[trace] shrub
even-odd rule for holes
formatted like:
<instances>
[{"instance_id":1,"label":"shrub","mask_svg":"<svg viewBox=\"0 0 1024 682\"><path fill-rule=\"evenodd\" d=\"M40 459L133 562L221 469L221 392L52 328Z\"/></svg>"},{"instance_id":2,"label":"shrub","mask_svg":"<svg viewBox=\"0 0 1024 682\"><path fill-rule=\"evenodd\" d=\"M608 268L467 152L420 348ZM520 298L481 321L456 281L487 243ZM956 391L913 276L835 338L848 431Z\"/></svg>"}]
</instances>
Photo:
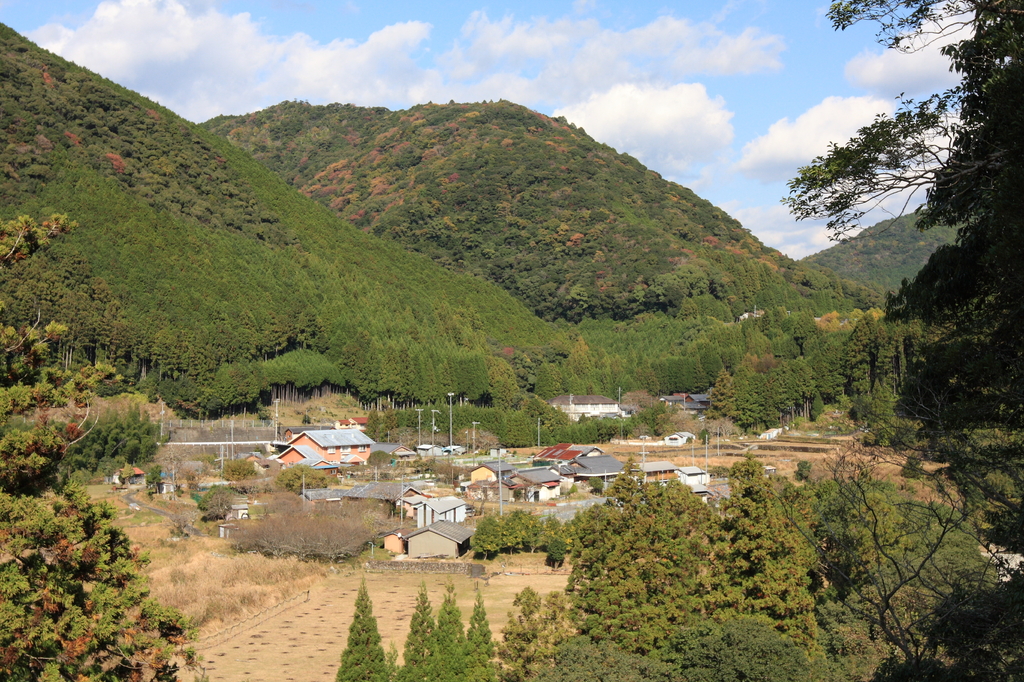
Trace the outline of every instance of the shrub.
<instances>
[{"instance_id":1,"label":"shrub","mask_svg":"<svg viewBox=\"0 0 1024 682\"><path fill-rule=\"evenodd\" d=\"M806 481L809 479L812 468L811 462L804 460L800 460L797 464L795 475L796 480L801 481Z\"/></svg>"}]
</instances>

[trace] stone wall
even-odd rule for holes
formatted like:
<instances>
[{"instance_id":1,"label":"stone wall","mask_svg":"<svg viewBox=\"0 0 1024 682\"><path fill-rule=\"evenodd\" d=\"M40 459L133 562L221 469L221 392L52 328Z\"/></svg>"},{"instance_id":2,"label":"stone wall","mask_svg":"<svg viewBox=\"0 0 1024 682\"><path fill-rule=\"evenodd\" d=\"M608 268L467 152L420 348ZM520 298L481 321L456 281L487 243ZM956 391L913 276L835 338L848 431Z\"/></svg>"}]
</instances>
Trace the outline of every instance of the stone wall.
<instances>
[{"instance_id":1,"label":"stone wall","mask_svg":"<svg viewBox=\"0 0 1024 682\"><path fill-rule=\"evenodd\" d=\"M461 574L476 578L484 576L484 566L479 564L459 562L419 561L410 561L369 561L364 564L367 571L376 572L397 572L443 574Z\"/></svg>"}]
</instances>

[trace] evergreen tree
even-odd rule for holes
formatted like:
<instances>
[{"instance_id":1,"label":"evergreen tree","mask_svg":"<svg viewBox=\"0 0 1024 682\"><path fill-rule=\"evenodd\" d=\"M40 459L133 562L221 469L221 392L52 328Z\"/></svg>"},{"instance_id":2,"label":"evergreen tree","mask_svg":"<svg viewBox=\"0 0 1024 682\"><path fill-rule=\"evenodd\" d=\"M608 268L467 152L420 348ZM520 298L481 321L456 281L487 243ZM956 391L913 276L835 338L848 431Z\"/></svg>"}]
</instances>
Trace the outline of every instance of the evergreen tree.
<instances>
[{"instance_id":1,"label":"evergreen tree","mask_svg":"<svg viewBox=\"0 0 1024 682\"><path fill-rule=\"evenodd\" d=\"M466 675L466 657L467 643L460 612L456 602L453 584L448 583L444 600L439 610L436 625L428 641L429 657L428 669L430 682L463 682Z\"/></svg>"},{"instance_id":2,"label":"evergreen tree","mask_svg":"<svg viewBox=\"0 0 1024 682\"><path fill-rule=\"evenodd\" d=\"M718 374L712 389L712 403L707 415L712 418L735 418L737 412L736 407L736 390L732 375L727 371L723 369Z\"/></svg>"},{"instance_id":3,"label":"evergreen tree","mask_svg":"<svg viewBox=\"0 0 1024 682\"><path fill-rule=\"evenodd\" d=\"M410 622L410 630L405 642L403 657L403 665L398 672L395 682L423 682L429 678L429 643L435 626L428 594L425 582L421 582L415 609Z\"/></svg>"},{"instance_id":4,"label":"evergreen tree","mask_svg":"<svg viewBox=\"0 0 1024 682\"><path fill-rule=\"evenodd\" d=\"M341 664L336 675L336 682L389 682L389 667L375 618L372 612L372 605L364 580L360 586L355 604L355 614L349 629L347 645L341 656Z\"/></svg>"},{"instance_id":5,"label":"evergreen tree","mask_svg":"<svg viewBox=\"0 0 1024 682\"><path fill-rule=\"evenodd\" d=\"M501 661L500 678L503 682L525 682L556 663L558 646L578 633L572 606L564 593L552 592L543 601L534 589L527 587L516 596L513 605L519 608L519 615L510 612L508 624L503 630L503 641L498 647L498 654Z\"/></svg>"},{"instance_id":6,"label":"evergreen tree","mask_svg":"<svg viewBox=\"0 0 1024 682\"><path fill-rule=\"evenodd\" d=\"M746 615L767 619L776 629L809 647L813 645L816 633L813 596L810 590L810 572L815 565L815 555L812 547L787 518L759 461L749 456L745 461L735 464L730 471L731 496L723 506L722 517L714 553L717 569L712 575L711 607L723 617Z\"/></svg>"},{"instance_id":7,"label":"evergreen tree","mask_svg":"<svg viewBox=\"0 0 1024 682\"><path fill-rule=\"evenodd\" d=\"M821 415L824 412L825 406L820 392L815 392L810 414L810 419L815 422Z\"/></svg>"},{"instance_id":8,"label":"evergreen tree","mask_svg":"<svg viewBox=\"0 0 1024 682\"><path fill-rule=\"evenodd\" d=\"M465 660L465 682L497 682L496 667L493 660L495 649L489 624L487 619L481 592L477 591L476 600L467 635L467 646Z\"/></svg>"},{"instance_id":9,"label":"evergreen tree","mask_svg":"<svg viewBox=\"0 0 1024 682\"><path fill-rule=\"evenodd\" d=\"M42 329L0 326L0 361L6 369L0 376L0 634L0 678L7 680L88 680L92 682L175 680L180 666L194 663L194 652L183 647L195 635L180 614L149 599L147 582L142 570L145 563L124 531L115 525L116 511L110 505L93 503L82 487L57 482L58 468L71 441L84 435L76 422L60 425L39 419L27 429L6 430L9 417L57 405L84 405L91 399L93 387L111 373L109 366L88 366L78 371L43 369L51 348L67 329L54 323ZM40 226L26 216L0 226L0 272L75 225L57 215Z\"/></svg>"},{"instance_id":10,"label":"evergreen tree","mask_svg":"<svg viewBox=\"0 0 1024 682\"><path fill-rule=\"evenodd\" d=\"M640 484L634 476L629 461L627 471L617 477L606 493L610 500L604 505L592 507L578 515L573 525L573 568L567 587L577 608L582 612L581 631L596 641L610 639L628 652L647 653L657 649L672 632L693 622L703 610L706 591L704 583L707 572L711 515L708 507L686 487L677 482Z\"/></svg>"}]
</instances>

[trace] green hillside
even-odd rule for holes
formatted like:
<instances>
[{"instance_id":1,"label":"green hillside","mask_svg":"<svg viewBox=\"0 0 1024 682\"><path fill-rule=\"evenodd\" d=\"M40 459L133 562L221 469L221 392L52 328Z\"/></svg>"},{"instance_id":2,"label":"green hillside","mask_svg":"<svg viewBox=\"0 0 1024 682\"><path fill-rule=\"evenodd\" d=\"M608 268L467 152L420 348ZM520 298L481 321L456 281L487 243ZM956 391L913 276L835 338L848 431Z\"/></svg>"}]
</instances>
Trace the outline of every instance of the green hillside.
<instances>
[{"instance_id":1,"label":"green hillside","mask_svg":"<svg viewBox=\"0 0 1024 682\"><path fill-rule=\"evenodd\" d=\"M936 227L922 232L916 228L916 216L912 214L895 219L884 221L865 229L854 237L818 253L804 258L802 262L814 264L831 269L843 277L890 291L898 290L903 279L913 278L937 248L953 242L957 230L949 227Z\"/></svg>"},{"instance_id":2,"label":"green hillside","mask_svg":"<svg viewBox=\"0 0 1024 682\"><path fill-rule=\"evenodd\" d=\"M0 219L65 213L80 226L46 250L5 270L0 285L4 322L22 324L59 319L71 325L59 351L65 364L111 360L125 376L185 411L210 413L227 406L266 402L274 386L307 393L326 384L356 392L366 400L384 394L406 399L440 399L449 390L476 400L488 394L496 347L547 344L555 332L502 290L478 278L447 272L420 256L366 234L295 191L244 152L140 96L34 46L8 28L0 26L0 126L6 138L0 157Z\"/></svg>"},{"instance_id":3,"label":"green hillside","mask_svg":"<svg viewBox=\"0 0 1024 682\"><path fill-rule=\"evenodd\" d=\"M870 306L880 300L877 294L818 268L802 265L765 246L735 220L688 189L664 180L634 159L599 143L575 126L507 102L416 106L404 111L341 105L314 106L301 102L286 102L246 116L216 118L202 125L248 151L299 190L364 231L398 242L453 271L475 274L499 284L545 319L576 322L589 317L627 320L641 313L660 312L692 318L704 313L728 321L747 310L779 306L818 313Z\"/></svg>"}]
</instances>

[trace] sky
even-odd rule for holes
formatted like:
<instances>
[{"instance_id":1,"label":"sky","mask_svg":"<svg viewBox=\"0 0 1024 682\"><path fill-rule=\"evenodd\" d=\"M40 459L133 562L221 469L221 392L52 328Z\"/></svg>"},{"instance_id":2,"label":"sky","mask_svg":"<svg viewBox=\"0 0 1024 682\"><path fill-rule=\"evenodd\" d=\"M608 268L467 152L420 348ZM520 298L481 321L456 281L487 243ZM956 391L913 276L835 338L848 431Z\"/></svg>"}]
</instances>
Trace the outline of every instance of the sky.
<instances>
[{"instance_id":1,"label":"sky","mask_svg":"<svg viewBox=\"0 0 1024 682\"><path fill-rule=\"evenodd\" d=\"M882 114L896 111L899 96L920 97L954 84L946 60L934 45L908 55L887 50L877 43L872 25L859 25L837 33L827 17L828 3L809 0L737 0L664 3L644 0L559 0L489 3L484 0L438 0L434 2L341 0L0 0L0 21L45 48L157 101L196 123L221 114L244 114L287 100L403 108L426 102L510 100L552 116L564 116L596 138L723 208L768 245L798 259L832 245L822 223L793 220L781 202L796 171ZM877 210L864 220L865 226L892 216Z\"/></svg>"}]
</instances>

